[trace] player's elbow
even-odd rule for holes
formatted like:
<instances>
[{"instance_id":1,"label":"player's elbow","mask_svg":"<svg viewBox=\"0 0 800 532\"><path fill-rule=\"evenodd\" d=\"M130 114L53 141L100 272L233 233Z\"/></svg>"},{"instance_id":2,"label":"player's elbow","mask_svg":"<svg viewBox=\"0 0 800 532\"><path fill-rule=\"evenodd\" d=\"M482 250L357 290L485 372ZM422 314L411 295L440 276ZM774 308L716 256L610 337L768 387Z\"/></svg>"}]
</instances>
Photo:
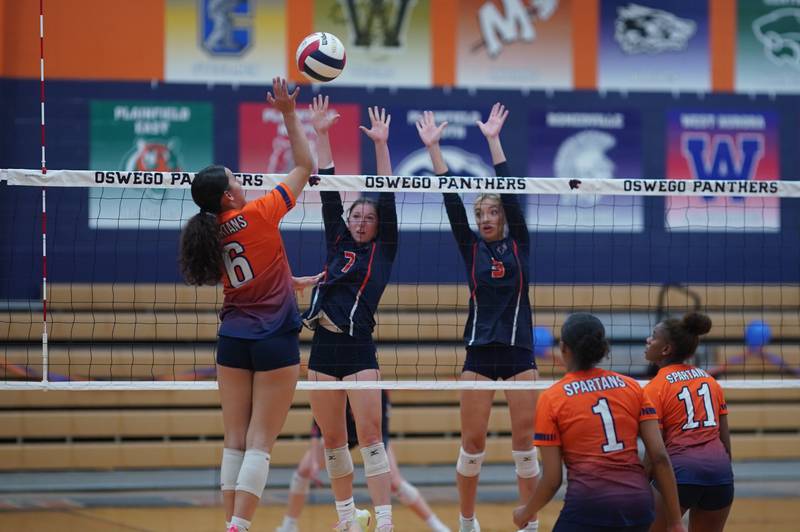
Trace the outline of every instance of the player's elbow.
<instances>
[{"instance_id":1,"label":"player's elbow","mask_svg":"<svg viewBox=\"0 0 800 532\"><path fill-rule=\"evenodd\" d=\"M668 454L665 449L660 449L654 452L649 452L648 455L650 466L652 470L656 470L662 468L672 468L671 462Z\"/></svg>"}]
</instances>

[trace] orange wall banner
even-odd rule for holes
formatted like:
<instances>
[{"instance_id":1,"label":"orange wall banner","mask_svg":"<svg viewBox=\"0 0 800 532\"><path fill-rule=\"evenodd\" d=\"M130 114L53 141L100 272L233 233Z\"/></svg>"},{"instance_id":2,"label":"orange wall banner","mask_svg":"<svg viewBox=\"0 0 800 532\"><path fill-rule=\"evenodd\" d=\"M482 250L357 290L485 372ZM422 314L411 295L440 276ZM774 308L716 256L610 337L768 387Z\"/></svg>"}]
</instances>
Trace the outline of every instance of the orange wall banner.
<instances>
[{"instance_id":1,"label":"orange wall banner","mask_svg":"<svg viewBox=\"0 0 800 532\"><path fill-rule=\"evenodd\" d=\"M573 26L572 30L573 60L573 85L575 89L584 90L593 90L597 89L598 64L599 15L600 11L599 0L582 0L573 3Z\"/></svg>"},{"instance_id":2,"label":"orange wall banner","mask_svg":"<svg viewBox=\"0 0 800 532\"><path fill-rule=\"evenodd\" d=\"M45 0L45 76L50 79L160 80L163 74L164 16L164 0L139 0L135 2L109 2L105 0ZM39 2L30 0L13 0L5 3L5 16L2 22L2 37L5 41L2 75L8 77L39 78Z\"/></svg>"},{"instance_id":3,"label":"orange wall banner","mask_svg":"<svg viewBox=\"0 0 800 532\"><path fill-rule=\"evenodd\" d=\"M436 0L435 9L431 9L431 16L430 21L433 52L432 73L434 86L454 86L456 81L456 26L454 22L458 19L459 0Z\"/></svg>"},{"instance_id":4,"label":"orange wall banner","mask_svg":"<svg viewBox=\"0 0 800 532\"><path fill-rule=\"evenodd\" d=\"M286 35L286 50L287 78L291 81L297 83L309 83L308 79L302 75L297 67L295 55L298 46L306 36L313 32L314 21L313 12L313 0L293 0L286 3L287 28Z\"/></svg>"},{"instance_id":5,"label":"orange wall banner","mask_svg":"<svg viewBox=\"0 0 800 532\"><path fill-rule=\"evenodd\" d=\"M736 51L736 15L735 4L729 0L709 0L710 25L709 33L711 60L711 82L712 90L716 92L733 92L734 88L735 61Z\"/></svg>"},{"instance_id":6,"label":"orange wall banner","mask_svg":"<svg viewBox=\"0 0 800 532\"><path fill-rule=\"evenodd\" d=\"M528 8L529 3L522 0L460 0L458 18L456 81L459 86L487 87L571 89L573 85L572 18L572 0L541 4L545 7Z\"/></svg>"}]
</instances>

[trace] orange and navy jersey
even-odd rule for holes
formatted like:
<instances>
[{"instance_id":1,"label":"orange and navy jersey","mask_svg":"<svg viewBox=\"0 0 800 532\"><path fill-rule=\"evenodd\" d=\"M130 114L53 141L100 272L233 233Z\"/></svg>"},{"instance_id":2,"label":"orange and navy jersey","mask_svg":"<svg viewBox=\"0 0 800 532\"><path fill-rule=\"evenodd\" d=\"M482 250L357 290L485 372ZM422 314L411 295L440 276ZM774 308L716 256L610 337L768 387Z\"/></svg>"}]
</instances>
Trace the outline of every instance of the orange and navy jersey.
<instances>
[{"instance_id":1,"label":"orange and navy jersey","mask_svg":"<svg viewBox=\"0 0 800 532\"><path fill-rule=\"evenodd\" d=\"M541 394L537 406L534 440L537 446L559 446L567 469L568 487L560 519L571 522L598 526L615 527L646 525L654 519L653 498L646 474L637 454L637 440L640 422L657 419L655 408L645 397L642 389L635 380L608 370L595 368L585 371L571 372Z\"/></svg>"},{"instance_id":2,"label":"orange and navy jersey","mask_svg":"<svg viewBox=\"0 0 800 532\"><path fill-rule=\"evenodd\" d=\"M677 482L681 484L710 485L725 485L734 482L730 459L720 439L719 420L728 413L722 389L715 379L702 369L683 364L675 364L661 368L658 373L645 387L645 393L656 408L666 447L672 462Z\"/></svg>"},{"instance_id":3,"label":"orange and navy jersey","mask_svg":"<svg viewBox=\"0 0 800 532\"><path fill-rule=\"evenodd\" d=\"M217 216L222 244L225 269L223 273L224 285L224 301L221 313L220 335L252 339L264 338L301 328L291 277L291 272L279 229L279 221L295 205L295 199L288 187L280 183L276 188L257 200L246 203L241 210L229 210Z\"/></svg>"}]
</instances>

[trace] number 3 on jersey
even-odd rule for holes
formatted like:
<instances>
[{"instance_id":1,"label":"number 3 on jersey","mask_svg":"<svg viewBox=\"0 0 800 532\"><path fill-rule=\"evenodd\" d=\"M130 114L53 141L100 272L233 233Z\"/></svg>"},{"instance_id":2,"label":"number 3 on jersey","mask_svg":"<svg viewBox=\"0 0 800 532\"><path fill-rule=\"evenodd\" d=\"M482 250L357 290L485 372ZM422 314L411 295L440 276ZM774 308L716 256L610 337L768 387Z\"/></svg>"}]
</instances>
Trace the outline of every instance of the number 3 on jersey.
<instances>
[{"instance_id":1,"label":"number 3 on jersey","mask_svg":"<svg viewBox=\"0 0 800 532\"><path fill-rule=\"evenodd\" d=\"M232 287L236 288L241 286L254 278L252 269L244 254L244 249L242 245L237 242L231 242L223 246L223 259L229 280Z\"/></svg>"}]
</instances>

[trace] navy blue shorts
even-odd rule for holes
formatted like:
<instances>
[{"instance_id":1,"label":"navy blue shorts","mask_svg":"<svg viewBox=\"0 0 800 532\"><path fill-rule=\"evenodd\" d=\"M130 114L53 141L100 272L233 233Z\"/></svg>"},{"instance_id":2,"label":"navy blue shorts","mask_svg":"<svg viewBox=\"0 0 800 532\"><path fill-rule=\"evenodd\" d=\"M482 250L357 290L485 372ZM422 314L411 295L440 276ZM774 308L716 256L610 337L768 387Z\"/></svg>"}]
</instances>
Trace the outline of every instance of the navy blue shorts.
<instances>
[{"instance_id":1,"label":"navy blue shorts","mask_svg":"<svg viewBox=\"0 0 800 532\"><path fill-rule=\"evenodd\" d=\"M688 509L698 509L708 511L714 511L724 509L732 504L734 497L734 488L733 484L709 486L686 484L678 484L677 488L681 507Z\"/></svg>"},{"instance_id":2,"label":"navy blue shorts","mask_svg":"<svg viewBox=\"0 0 800 532\"><path fill-rule=\"evenodd\" d=\"M471 371L493 380L507 380L525 371L537 368L533 352L519 347L500 344L487 344L489 345L471 346L466 347L466 359L462 371Z\"/></svg>"},{"instance_id":3,"label":"navy blue shorts","mask_svg":"<svg viewBox=\"0 0 800 532\"><path fill-rule=\"evenodd\" d=\"M644 525L639 525L624 527L620 527L598 526L581 523L577 523L566 521L559 517L552 530L554 532L648 532L650 528L650 524Z\"/></svg>"},{"instance_id":4,"label":"navy blue shorts","mask_svg":"<svg viewBox=\"0 0 800 532\"><path fill-rule=\"evenodd\" d=\"M308 368L315 371L340 379L366 369L379 369L376 353L376 348L372 338L355 338L343 333L334 333L321 326L317 326L313 337Z\"/></svg>"},{"instance_id":5,"label":"navy blue shorts","mask_svg":"<svg viewBox=\"0 0 800 532\"><path fill-rule=\"evenodd\" d=\"M222 366L257 371L268 371L299 364L300 360L299 351L299 337L297 331L291 331L280 335L261 339L245 339L219 335L217 345L217 363Z\"/></svg>"}]
</instances>

